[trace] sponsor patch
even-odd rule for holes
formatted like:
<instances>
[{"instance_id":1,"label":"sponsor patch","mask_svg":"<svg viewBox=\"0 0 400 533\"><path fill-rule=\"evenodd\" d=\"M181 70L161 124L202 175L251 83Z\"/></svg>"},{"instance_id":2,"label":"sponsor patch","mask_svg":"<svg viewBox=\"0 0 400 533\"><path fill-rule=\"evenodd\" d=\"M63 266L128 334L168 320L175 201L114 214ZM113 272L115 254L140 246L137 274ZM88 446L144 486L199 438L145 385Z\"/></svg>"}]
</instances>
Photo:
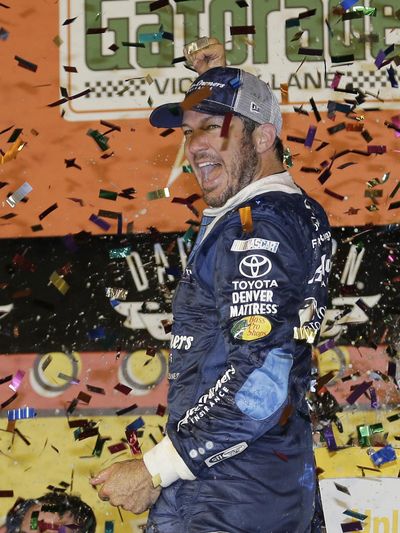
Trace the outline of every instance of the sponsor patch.
<instances>
[{"instance_id":1,"label":"sponsor patch","mask_svg":"<svg viewBox=\"0 0 400 533\"><path fill-rule=\"evenodd\" d=\"M212 467L213 465L226 459L228 459L243 452L248 446L246 442L242 442L233 446L214 455L205 460L205 462L208 467Z\"/></svg>"},{"instance_id":2,"label":"sponsor patch","mask_svg":"<svg viewBox=\"0 0 400 533\"><path fill-rule=\"evenodd\" d=\"M256 340L268 336L271 331L272 327L270 321L266 317L259 315L253 315L244 317L233 324L231 331L232 336L236 339L247 341Z\"/></svg>"},{"instance_id":3,"label":"sponsor patch","mask_svg":"<svg viewBox=\"0 0 400 533\"><path fill-rule=\"evenodd\" d=\"M252 239L243 240L235 239L231 247L231 251L242 252L252 250L256 250L260 249L269 251L273 253L277 253L279 242L260 238L250 238Z\"/></svg>"}]
</instances>

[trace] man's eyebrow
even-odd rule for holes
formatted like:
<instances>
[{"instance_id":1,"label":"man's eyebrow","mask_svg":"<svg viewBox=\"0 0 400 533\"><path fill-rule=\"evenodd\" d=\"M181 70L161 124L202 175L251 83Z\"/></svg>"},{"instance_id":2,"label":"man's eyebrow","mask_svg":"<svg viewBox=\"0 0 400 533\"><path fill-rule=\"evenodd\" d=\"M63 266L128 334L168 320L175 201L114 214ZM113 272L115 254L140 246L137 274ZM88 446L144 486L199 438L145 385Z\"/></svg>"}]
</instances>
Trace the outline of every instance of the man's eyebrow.
<instances>
[{"instance_id":1,"label":"man's eyebrow","mask_svg":"<svg viewBox=\"0 0 400 533\"><path fill-rule=\"evenodd\" d=\"M224 119L224 115L210 115L201 120L202 125L208 121L218 119ZM180 127L187 127L191 128L192 127L191 125L186 123L182 123Z\"/></svg>"}]
</instances>

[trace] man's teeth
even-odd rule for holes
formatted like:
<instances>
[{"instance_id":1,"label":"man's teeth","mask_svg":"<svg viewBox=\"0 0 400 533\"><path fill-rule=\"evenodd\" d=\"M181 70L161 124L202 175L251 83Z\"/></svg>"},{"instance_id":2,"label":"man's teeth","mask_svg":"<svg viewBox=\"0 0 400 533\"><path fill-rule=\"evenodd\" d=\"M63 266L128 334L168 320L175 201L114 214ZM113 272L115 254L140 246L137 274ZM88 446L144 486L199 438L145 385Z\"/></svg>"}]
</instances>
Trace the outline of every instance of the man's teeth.
<instances>
[{"instance_id":1,"label":"man's teeth","mask_svg":"<svg viewBox=\"0 0 400 533\"><path fill-rule=\"evenodd\" d=\"M199 163L198 166L200 168L202 168L206 166L213 166L218 165L218 163L208 162L202 162L204 163Z\"/></svg>"}]
</instances>

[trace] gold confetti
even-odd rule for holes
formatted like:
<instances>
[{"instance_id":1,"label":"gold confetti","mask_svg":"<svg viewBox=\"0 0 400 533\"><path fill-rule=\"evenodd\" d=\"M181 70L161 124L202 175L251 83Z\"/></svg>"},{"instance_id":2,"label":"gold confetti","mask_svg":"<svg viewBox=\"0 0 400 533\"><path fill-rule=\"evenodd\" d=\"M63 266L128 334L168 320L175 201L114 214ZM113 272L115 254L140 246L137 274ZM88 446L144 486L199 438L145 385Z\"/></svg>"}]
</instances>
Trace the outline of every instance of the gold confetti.
<instances>
[{"instance_id":1,"label":"gold confetti","mask_svg":"<svg viewBox=\"0 0 400 533\"><path fill-rule=\"evenodd\" d=\"M251 233L253 230L253 222L252 218L251 207L250 206L246 206L239 209L239 211L242 227L244 232Z\"/></svg>"},{"instance_id":2,"label":"gold confetti","mask_svg":"<svg viewBox=\"0 0 400 533\"><path fill-rule=\"evenodd\" d=\"M64 295L65 295L67 291L68 291L70 287L68 283L55 271L50 275L49 281Z\"/></svg>"}]
</instances>

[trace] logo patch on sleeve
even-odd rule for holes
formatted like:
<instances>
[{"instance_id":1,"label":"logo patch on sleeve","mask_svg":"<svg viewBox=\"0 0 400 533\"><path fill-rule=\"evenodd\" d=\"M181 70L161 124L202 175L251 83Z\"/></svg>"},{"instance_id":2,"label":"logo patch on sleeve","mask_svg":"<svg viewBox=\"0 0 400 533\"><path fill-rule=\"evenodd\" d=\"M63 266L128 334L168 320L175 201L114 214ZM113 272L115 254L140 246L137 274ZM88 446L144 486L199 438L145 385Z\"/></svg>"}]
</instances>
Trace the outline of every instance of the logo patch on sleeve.
<instances>
[{"instance_id":1,"label":"logo patch on sleeve","mask_svg":"<svg viewBox=\"0 0 400 533\"><path fill-rule=\"evenodd\" d=\"M266 250L273 253L277 252L279 245L279 241L273 241L261 238L249 238L251 239L243 240L235 239L231 247L231 251L242 252L252 250Z\"/></svg>"},{"instance_id":2,"label":"logo patch on sleeve","mask_svg":"<svg viewBox=\"0 0 400 533\"><path fill-rule=\"evenodd\" d=\"M231 333L234 338L239 340L250 341L259 339L268 336L272 329L271 323L266 317L259 315L253 315L244 317L234 323L231 329Z\"/></svg>"},{"instance_id":3,"label":"logo patch on sleeve","mask_svg":"<svg viewBox=\"0 0 400 533\"><path fill-rule=\"evenodd\" d=\"M242 442L233 446L214 455L205 460L206 466L210 467L217 463L241 453L245 450L248 446L246 442Z\"/></svg>"}]
</instances>

